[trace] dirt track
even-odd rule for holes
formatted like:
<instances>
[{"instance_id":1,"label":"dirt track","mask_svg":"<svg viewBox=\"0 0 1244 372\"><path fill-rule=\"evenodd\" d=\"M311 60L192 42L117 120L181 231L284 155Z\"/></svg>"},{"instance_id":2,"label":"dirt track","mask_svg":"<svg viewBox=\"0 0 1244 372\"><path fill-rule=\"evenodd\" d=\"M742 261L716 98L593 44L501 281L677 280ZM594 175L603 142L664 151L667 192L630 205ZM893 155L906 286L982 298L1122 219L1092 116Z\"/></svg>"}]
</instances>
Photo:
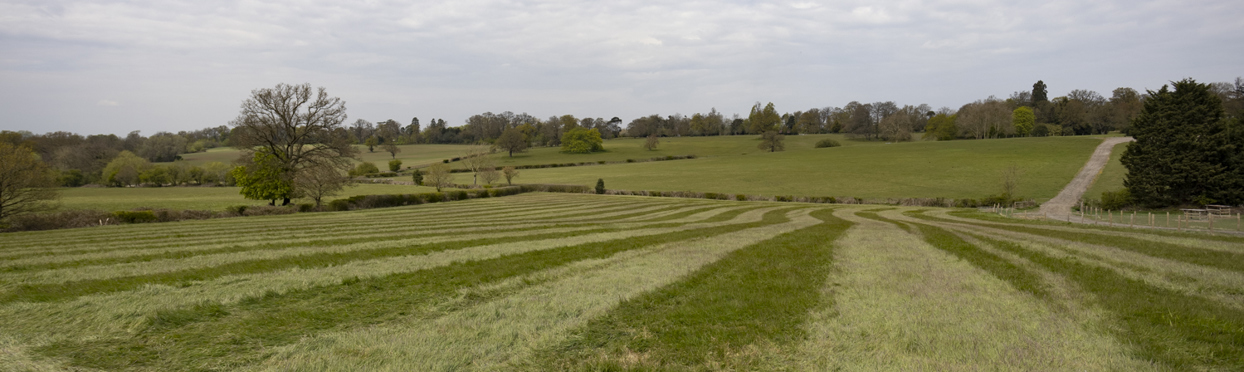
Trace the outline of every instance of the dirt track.
<instances>
[{"instance_id":1,"label":"dirt track","mask_svg":"<svg viewBox=\"0 0 1244 372\"><path fill-rule=\"evenodd\" d=\"M1071 182L1055 197L1041 205L1039 212L1050 218L1067 220L1071 213L1071 209L1079 200L1100 173L1109 159L1114 146L1121 143L1134 141L1132 137L1113 137L1106 139L1097 147L1088 161Z\"/></svg>"}]
</instances>

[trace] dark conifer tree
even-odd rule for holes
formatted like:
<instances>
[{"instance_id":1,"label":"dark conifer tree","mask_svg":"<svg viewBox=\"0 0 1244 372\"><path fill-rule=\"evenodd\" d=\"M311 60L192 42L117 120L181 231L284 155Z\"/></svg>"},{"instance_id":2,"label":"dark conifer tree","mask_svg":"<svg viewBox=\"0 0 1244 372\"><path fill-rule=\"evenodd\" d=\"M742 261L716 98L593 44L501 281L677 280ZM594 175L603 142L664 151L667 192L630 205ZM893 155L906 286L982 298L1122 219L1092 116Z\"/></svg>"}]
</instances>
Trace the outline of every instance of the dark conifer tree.
<instances>
[{"instance_id":1,"label":"dark conifer tree","mask_svg":"<svg viewBox=\"0 0 1244 372\"><path fill-rule=\"evenodd\" d=\"M1239 158L1240 147L1231 143L1222 102L1210 89L1208 85L1186 79L1173 83L1173 92L1166 85L1157 91L1149 91L1150 98L1145 101L1143 110L1133 122L1131 132L1137 142L1130 144L1122 157L1122 163L1128 170L1125 185L1136 202L1151 207L1191 204L1225 203L1236 204L1241 202L1239 186L1240 168L1230 163Z\"/></svg>"}]
</instances>

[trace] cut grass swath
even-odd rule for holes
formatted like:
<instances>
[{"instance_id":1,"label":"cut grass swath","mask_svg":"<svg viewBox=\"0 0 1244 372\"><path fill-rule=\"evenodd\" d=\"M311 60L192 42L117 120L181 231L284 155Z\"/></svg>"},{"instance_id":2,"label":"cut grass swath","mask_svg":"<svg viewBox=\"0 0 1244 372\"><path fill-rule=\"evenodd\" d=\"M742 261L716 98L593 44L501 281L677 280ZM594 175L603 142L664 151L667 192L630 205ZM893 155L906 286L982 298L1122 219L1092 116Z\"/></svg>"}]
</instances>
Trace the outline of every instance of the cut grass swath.
<instances>
[{"instance_id":1,"label":"cut grass swath","mask_svg":"<svg viewBox=\"0 0 1244 372\"><path fill-rule=\"evenodd\" d=\"M46 355L69 357L75 365L108 369L134 366L159 369L228 368L235 368L261 358L265 346L288 344L316 331L348 328L379 323L416 314L409 313L412 309L452 298L460 288L477 286L566 264L580 260L605 257L620 252L668 242L690 239L785 222L785 210L776 210L765 214L762 221L600 242L504 256L493 259L460 263L433 269L344 282L339 286L321 287L246 300L236 305L205 304L189 309L165 311L156 315L149 328L128 339L104 339L92 341L56 343L38 350Z\"/></svg>"},{"instance_id":2,"label":"cut grass swath","mask_svg":"<svg viewBox=\"0 0 1244 372\"><path fill-rule=\"evenodd\" d=\"M832 210L820 210L812 213L824 223L779 236L734 252L683 280L626 302L606 315L591 322L562 345L546 350L534 360L540 370L569 370L680 369L715 363L756 363L735 360L750 347L791 342L802 336L802 323L809 309L820 303L819 289L827 277L832 255L831 244L852 224L832 216Z\"/></svg>"}]
</instances>

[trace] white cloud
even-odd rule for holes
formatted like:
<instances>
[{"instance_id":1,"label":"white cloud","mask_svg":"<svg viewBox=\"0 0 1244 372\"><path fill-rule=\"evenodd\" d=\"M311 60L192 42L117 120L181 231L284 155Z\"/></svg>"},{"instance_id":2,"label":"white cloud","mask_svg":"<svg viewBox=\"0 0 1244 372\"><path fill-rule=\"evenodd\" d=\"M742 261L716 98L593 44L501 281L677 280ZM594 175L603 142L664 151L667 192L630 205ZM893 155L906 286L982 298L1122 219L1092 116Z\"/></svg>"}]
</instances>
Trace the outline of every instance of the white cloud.
<instances>
[{"instance_id":1,"label":"white cloud","mask_svg":"<svg viewBox=\"0 0 1244 372\"><path fill-rule=\"evenodd\" d=\"M1154 88L1165 81L1190 76L1205 80L1228 80L1239 74L1237 45L1244 44L1244 8L1231 1L1084 2L1063 0L1033 4L994 0L730 2L664 2L641 0L623 2L491 0L344 3L324 1L154 1L7 0L0 5L0 91L0 108L21 125L51 122L68 130L122 132L190 129L219 125L236 115L237 105L250 90L283 82L322 85L348 102L351 116L372 119L444 118L454 124L479 111L526 111L538 116L564 114L632 118L644 114L704 111L713 106L725 112L744 112L755 100L774 101L782 111L878 100L953 106L991 95L1004 96L1044 78L1054 95L1081 87L1105 92L1116 87ZM126 111L103 117L54 108L91 96L105 96L125 90ZM107 127L74 128L85 121Z\"/></svg>"}]
</instances>

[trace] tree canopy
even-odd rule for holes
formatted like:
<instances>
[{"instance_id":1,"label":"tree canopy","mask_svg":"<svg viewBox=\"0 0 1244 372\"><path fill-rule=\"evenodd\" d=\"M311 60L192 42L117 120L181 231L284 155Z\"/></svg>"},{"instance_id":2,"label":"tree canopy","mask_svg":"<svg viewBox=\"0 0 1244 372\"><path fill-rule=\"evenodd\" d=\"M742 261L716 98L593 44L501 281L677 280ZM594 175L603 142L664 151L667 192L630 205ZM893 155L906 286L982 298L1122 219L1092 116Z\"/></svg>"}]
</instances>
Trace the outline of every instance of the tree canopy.
<instances>
[{"instance_id":1,"label":"tree canopy","mask_svg":"<svg viewBox=\"0 0 1244 372\"><path fill-rule=\"evenodd\" d=\"M603 151L603 140L598 129L586 129L579 127L570 130L565 133L561 139L562 143L561 149L563 152L576 153L588 153L592 152Z\"/></svg>"},{"instance_id":2,"label":"tree canopy","mask_svg":"<svg viewBox=\"0 0 1244 372\"><path fill-rule=\"evenodd\" d=\"M243 150L242 161L258 159L254 154L263 153L280 166L274 165L271 169L286 173L281 178L287 180L293 179L296 173L311 167L329 167L343 173L350 168L350 159L357 156L357 150L353 147L349 132L341 124L346 118L345 102L337 98L328 96L325 89L321 87L313 91L309 84L289 85L282 83L273 88L253 89L251 97L243 102L239 116L230 123L237 128L232 138L234 147Z\"/></svg>"},{"instance_id":3,"label":"tree canopy","mask_svg":"<svg viewBox=\"0 0 1244 372\"><path fill-rule=\"evenodd\" d=\"M1172 83L1174 91L1165 86L1155 92L1151 91L1139 116L1133 121L1131 131L1136 143L1130 144L1122 157L1122 163L1129 170L1124 183L1135 200L1144 205L1154 207L1185 204L1238 203L1244 202L1241 175L1241 150L1244 144L1239 133L1231 134L1231 121L1226 118L1221 99L1211 92L1208 85L1188 79Z\"/></svg>"},{"instance_id":4,"label":"tree canopy","mask_svg":"<svg viewBox=\"0 0 1244 372\"><path fill-rule=\"evenodd\" d=\"M58 196L53 188L53 180L48 168L37 156L33 150L23 146L17 146L4 142L0 142L0 221L14 215L50 209L54 206L50 202Z\"/></svg>"}]
</instances>

